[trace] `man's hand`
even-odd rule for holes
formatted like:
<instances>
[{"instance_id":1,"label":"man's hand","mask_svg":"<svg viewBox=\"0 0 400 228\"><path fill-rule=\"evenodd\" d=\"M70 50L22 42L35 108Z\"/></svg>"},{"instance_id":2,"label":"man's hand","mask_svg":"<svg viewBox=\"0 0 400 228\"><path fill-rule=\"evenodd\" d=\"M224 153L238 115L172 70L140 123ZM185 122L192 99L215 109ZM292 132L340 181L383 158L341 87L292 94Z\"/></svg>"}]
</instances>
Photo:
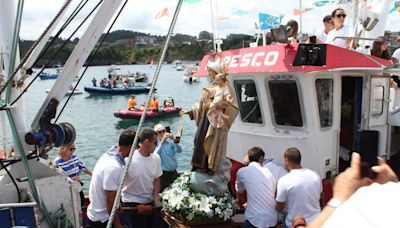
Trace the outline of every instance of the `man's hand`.
<instances>
[{"instance_id":1,"label":"man's hand","mask_svg":"<svg viewBox=\"0 0 400 228\"><path fill-rule=\"evenodd\" d=\"M383 184L389 182L398 182L397 176L396 175L392 169L386 163L383 158L378 158L378 163L379 165L371 168L377 175L374 181L380 184Z\"/></svg>"},{"instance_id":2,"label":"man's hand","mask_svg":"<svg viewBox=\"0 0 400 228\"><path fill-rule=\"evenodd\" d=\"M371 184L372 180L368 178L361 178L360 172L361 164L361 158L359 154L355 152L352 152L351 166L341 173L336 177L333 189L333 198L341 201L345 201L359 188Z\"/></svg>"}]
</instances>

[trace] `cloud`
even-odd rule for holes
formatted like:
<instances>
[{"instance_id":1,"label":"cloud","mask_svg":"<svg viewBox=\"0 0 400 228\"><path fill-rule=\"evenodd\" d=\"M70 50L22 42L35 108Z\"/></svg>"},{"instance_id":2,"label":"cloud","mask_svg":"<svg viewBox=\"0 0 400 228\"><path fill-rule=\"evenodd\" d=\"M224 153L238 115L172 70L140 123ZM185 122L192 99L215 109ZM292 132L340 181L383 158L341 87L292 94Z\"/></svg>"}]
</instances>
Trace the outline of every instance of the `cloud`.
<instances>
[{"instance_id":1,"label":"cloud","mask_svg":"<svg viewBox=\"0 0 400 228\"><path fill-rule=\"evenodd\" d=\"M258 22L258 12L266 13L278 16L282 14L285 15L282 22L285 23L291 19L300 20L300 16L293 16L293 9L299 8L299 1L293 0L281 0L277 1L257 0L212 0L212 8L209 0L202 0L194 3L184 3L181 9L174 32L188 34L197 36L200 31L206 30L212 32L213 28L211 9L215 18L222 16L230 17L229 19L220 21L215 20L214 25L215 33L219 34L223 37L232 33L240 33L253 34L255 31L254 26L254 22ZM123 12L112 30L122 29L129 30L133 30L158 35L165 35L168 31L177 2L177 0L140 0L136 1L129 1ZM21 39L36 39L50 22L64 2L63 0L26 0L24 5L23 22L21 28ZM307 33L313 33L322 28L322 18L333 10L337 6L332 4L321 7L315 7L310 11L302 14L303 31ZM388 24L388 29L395 31L400 30L400 23L396 23L400 18L400 13L396 12L389 15ZM170 15L159 19L153 17L165 7L169 7ZM77 18L82 20L91 7L99 1L90 0L88 6ZM74 22L62 37L67 37L78 24L80 22ZM303 1L303 8L309 7L313 7L313 1ZM79 1L73 1L68 14L75 8ZM242 15L234 15L239 10L250 13ZM83 33L81 31L76 34L79 36Z\"/></svg>"}]
</instances>

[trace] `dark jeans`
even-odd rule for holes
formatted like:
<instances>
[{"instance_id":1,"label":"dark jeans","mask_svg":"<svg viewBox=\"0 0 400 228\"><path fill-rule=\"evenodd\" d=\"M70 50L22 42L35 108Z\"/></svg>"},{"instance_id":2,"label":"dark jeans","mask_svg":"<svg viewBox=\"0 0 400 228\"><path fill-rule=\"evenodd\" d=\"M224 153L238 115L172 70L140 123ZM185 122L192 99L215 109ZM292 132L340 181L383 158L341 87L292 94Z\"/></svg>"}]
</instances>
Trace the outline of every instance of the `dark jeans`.
<instances>
[{"instance_id":1,"label":"dark jeans","mask_svg":"<svg viewBox=\"0 0 400 228\"><path fill-rule=\"evenodd\" d=\"M170 186L179 175L176 170L174 171L163 171L163 173L160 179L160 192L161 192L166 188Z\"/></svg>"},{"instance_id":2,"label":"dark jeans","mask_svg":"<svg viewBox=\"0 0 400 228\"><path fill-rule=\"evenodd\" d=\"M92 228L106 228L107 226L108 220L103 223L99 221L92 221L89 219L88 218L89 223L89 227ZM115 225L111 226L114 227L114 226Z\"/></svg>"},{"instance_id":3,"label":"dark jeans","mask_svg":"<svg viewBox=\"0 0 400 228\"><path fill-rule=\"evenodd\" d=\"M247 220L245 220L245 222L243 226L241 227L244 228L257 228L257 227L253 225ZM277 227L275 226L271 227L269 228L272 228Z\"/></svg>"},{"instance_id":4,"label":"dark jeans","mask_svg":"<svg viewBox=\"0 0 400 228\"><path fill-rule=\"evenodd\" d=\"M130 210L128 211L124 211L122 212L123 216L125 216L129 218L129 227L132 228L149 228L153 227L153 221L154 213L147 215L138 214L138 212L134 210ZM125 207L136 207L140 204L138 203L130 203L122 202L122 206Z\"/></svg>"}]
</instances>

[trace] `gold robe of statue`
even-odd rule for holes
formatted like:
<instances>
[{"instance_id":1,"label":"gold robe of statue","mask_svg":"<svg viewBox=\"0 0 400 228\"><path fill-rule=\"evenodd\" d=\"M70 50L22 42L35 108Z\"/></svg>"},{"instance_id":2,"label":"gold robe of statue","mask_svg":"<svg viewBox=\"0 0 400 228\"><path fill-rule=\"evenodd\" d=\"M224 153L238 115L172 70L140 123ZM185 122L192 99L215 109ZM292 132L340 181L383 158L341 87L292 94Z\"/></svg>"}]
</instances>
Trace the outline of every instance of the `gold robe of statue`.
<instances>
[{"instance_id":1,"label":"gold robe of statue","mask_svg":"<svg viewBox=\"0 0 400 228\"><path fill-rule=\"evenodd\" d=\"M218 163L222 156L226 156L227 137L227 133L238 112L235 104L229 105L225 108L224 112L229 118L227 122L229 127L225 128L214 128L210 123L207 117L207 113L211 104L213 99L212 95L207 91L212 91L214 86L211 82L203 91L199 101L192 109L192 119L196 120L197 129L194 141L194 150L191 163L194 169L199 169L205 171L210 171L215 172L218 167ZM231 93L232 95L232 89L230 89Z\"/></svg>"}]
</instances>

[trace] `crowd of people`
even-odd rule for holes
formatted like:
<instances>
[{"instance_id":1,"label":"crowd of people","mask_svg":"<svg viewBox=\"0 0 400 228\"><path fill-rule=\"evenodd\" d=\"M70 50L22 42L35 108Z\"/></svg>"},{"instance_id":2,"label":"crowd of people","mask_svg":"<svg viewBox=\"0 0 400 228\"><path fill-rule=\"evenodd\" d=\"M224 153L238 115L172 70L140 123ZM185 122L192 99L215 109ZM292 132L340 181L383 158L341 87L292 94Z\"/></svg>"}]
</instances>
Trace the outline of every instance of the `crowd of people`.
<instances>
[{"instance_id":1,"label":"crowd of people","mask_svg":"<svg viewBox=\"0 0 400 228\"><path fill-rule=\"evenodd\" d=\"M253 147L248 150L243 162L245 166L238 170L235 185L237 204L245 210L244 228L261 227L276 227L280 224L286 228L315 227L390 227L395 217L393 208L400 200L395 197L400 189L396 175L381 158L378 165L372 168L377 175L375 179L361 177L360 156L356 153L352 154L351 166L336 178L333 190L333 197L321 212L320 199L323 188L321 178L316 172L301 166L301 152L295 147L288 148L283 153L284 167L278 164L259 147ZM75 144L65 147L60 147L59 154L55 161L66 173L71 181L80 181L79 175L83 172L92 176L89 191L90 203L86 212L91 227L106 227L120 183L120 178L130 152L134 151L123 186L120 208L113 220L114 227L153 227L157 210L161 206L159 193L172 184L178 176L177 169L178 165L176 155L182 152L178 137L174 137L169 128L159 123L152 128L143 128L139 134L139 145L132 145L137 132L133 129L124 130L120 135L118 145L113 146L100 157L92 171L74 154ZM220 161L225 157L227 133L237 113L238 109L233 100L225 69L219 63L209 62L207 69L212 82L203 89L200 100L192 109L182 111L196 121L197 129L194 139L194 150L191 162L194 171L199 171L212 175L218 171ZM350 28L344 24L346 16L344 9L338 8L323 18L324 28L317 33L316 43L325 43L347 48L352 47ZM384 38L380 37L372 46L371 55L397 62L400 54L398 50L392 56ZM298 23L292 20L288 22L290 42L297 43ZM149 105L149 110L158 111L159 106L157 97L153 97ZM130 96L128 103L128 110L136 110L136 96ZM389 203L390 208L379 199L383 195L389 202L393 198L393 202ZM391 216L384 219L374 214L385 213L389 211ZM173 106L174 102L171 97L164 102L164 106ZM362 203L367 201L374 205L366 210ZM162 221L156 227L168 227ZM375 198L378 192L388 193ZM105 79L99 85L104 86ZM379 211L379 208L389 209ZM96 86L95 78L92 83Z\"/></svg>"}]
</instances>

